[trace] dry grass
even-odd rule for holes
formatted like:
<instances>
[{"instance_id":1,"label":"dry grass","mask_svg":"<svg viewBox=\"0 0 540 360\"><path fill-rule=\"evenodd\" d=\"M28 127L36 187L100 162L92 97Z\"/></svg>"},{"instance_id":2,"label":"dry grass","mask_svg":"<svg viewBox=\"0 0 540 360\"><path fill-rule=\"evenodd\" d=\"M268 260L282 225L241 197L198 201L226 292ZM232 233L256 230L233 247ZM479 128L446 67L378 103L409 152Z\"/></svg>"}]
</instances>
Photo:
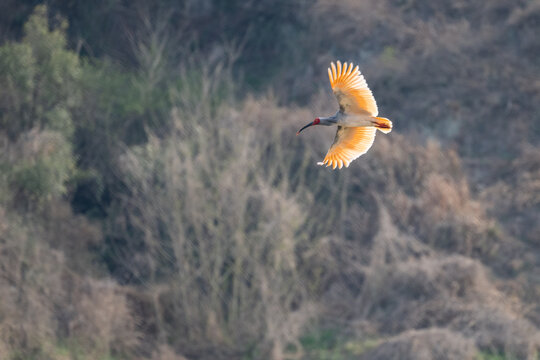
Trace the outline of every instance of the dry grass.
<instances>
[{"instance_id":1,"label":"dry grass","mask_svg":"<svg viewBox=\"0 0 540 360\"><path fill-rule=\"evenodd\" d=\"M421 259L374 266L367 271L362 293L357 302L357 307L361 317L369 321L370 327L377 326L376 333L398 334L409 329L422 329L436 327L446 327L474 341L479 350L502 353L519 358L533 359L540 348L540 338L536 327L522 317L524 309L517 298L511 298L497 290L483 266L473 260L458 256L441 258L429 256Z\"/></svg>"},{"instance_id":2,"label":"dry grass","mask_svg":"<svg viewBox=\"0 0 540 360\"><path fill-rule=\"evenodd\" d=\"M477 359L477 350L473 341L458 333L443 329L434 328L423 330L410 330L388 340L361 357L361 359L378 360L428 360L432 359L443 360L470 360Z\"/></svg>"},{"instance_id":3,"label":"dry grass","mask_svg":"<svg viewBox=\"0 0 540 360\"><path fill-rule=\"evenodd\" d=\"M492 184L482 192L482 200L489 204L489 208L492 215L501 219L505 226L511 234L535 245L540 245L540 228L537 220L540 213L540 152L537 148L529 147L524 149L522 156L514 160L510 165L498 170L498 181Z\"/></svg>"}]
</instances>

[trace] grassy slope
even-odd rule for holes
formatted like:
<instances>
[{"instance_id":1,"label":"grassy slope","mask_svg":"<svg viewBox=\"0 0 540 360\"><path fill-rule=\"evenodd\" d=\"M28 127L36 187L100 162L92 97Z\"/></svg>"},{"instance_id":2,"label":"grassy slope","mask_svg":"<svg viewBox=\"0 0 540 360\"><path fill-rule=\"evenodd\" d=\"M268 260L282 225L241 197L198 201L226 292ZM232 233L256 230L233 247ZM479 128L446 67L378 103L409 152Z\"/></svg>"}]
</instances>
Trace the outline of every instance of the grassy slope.
<instances>
[{"instance_id":1,"label":"grassy slope","mask_svg":"<svg viewBox=\"0 0 540 360\"><path fill-rule=\"evenodd\" d=\"M95 46L104 61L88 63L80 78L83 103L69 91L59 97L74 122L74 135L55 123L66 118L54 113L27 121L38 121L47 131L21 129L10 119L26 114L18 104L48 104L46 97L2 103L4 129L10 137L2 138L0 211L2 291L0 355L13 358L60 359L91 351L91 357L211 358L385 359L445 355L447 359L502 358L535 358L538 347L538 213L540 209L538 195L538 85L531 80L538 71L538 7L532 2L493 1L488 4L427 4L423 2L346 1L338 3L321 0L313 4L235 2L172 10L184 20L166 16L168 12L136 4L130 13L115 1L103 21L121 24L122 33L86 45L84 53ZM325 66L335 58L359 61L383 113L395 121L395 133L377 138L373 149L345 172L333 173L315 167L333 135L318 128L296 139L294 131L315 115L330 112L334 105L326 85ZM72 17L71 37L82 36L92 41L101 30L83 24L96 14L52 4ZM74 146L46 150L49 137L71 140ZM79 164L76 175L70 175L73 159L65 152L74 151ZM276 93L272 96L250 96L254 89ZM66 197L76 209L87 215L73 214ZM42 199L35 208L33 195Z\"/></svg>"}]
</instances>

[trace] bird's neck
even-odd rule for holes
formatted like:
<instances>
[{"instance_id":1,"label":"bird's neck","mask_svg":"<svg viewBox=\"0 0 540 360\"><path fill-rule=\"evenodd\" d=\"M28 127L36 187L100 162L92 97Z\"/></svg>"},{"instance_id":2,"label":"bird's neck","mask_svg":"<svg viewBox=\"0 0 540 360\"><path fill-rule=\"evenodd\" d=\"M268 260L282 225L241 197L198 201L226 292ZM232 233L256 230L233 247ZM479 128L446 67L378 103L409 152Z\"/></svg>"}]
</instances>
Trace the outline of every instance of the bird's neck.
<instances>
[{"instance_id":1,"label":"bird's neck","mask_svg":"<svg viewBox=\"0 0 540 360\"><path fill-rule=\"evenodd\" d=\"M320 125L324 125L329 126L334 125L337 123L338 119L338 114L336 113L335 115L328 117L320 117Z\"/></svg>"}]
</instances>

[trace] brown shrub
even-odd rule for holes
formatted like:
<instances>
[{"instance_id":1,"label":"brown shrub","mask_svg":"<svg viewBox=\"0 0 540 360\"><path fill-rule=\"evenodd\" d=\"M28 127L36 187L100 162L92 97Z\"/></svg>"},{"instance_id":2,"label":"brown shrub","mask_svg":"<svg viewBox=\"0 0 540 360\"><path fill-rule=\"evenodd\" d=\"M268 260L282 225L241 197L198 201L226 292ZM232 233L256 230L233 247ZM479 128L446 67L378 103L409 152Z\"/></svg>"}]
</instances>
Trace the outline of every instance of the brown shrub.
<instances>
[{"instance_id":1,"label":"brown shrub","mask_svg":"<svg viewBox=\"0 0 540 360\"><path fill-rule=\"evenodd\" d=\"M379 324L380 330L386 333L394 333L413 328L422 328L432 326L446 326L461 310L461 306L471 303L482 303L487 305L501 299L501 296L487 278L484 267L474 260L458 256L452 256L447 258L431 257L390 264L375 266L367 272L361 296L359 300L358 307L361 311L362 316Z\"/></svg>"},{"instance_id":2,"label":"brown shrub","mask_svg":"<svg viewBox=\"0 0 540 360\"><path fill-rule=\"evenodd\" d=\"M153 360L189 360L189 359L181 355L176 353L173 349L166 345L161 344L159 347L153 354L151 358Z\"/></svg>"},{"instance_id":3,"label":"brown shrub","mask_svg":"<svg viewBox=\"0 0 540 360\"><path fill-rule=\"evenodd\" d=\"M520 314L509 310L504 302L505 300L501 298L499 306L485 306L482 304L473 305L463 309L451 322L448 327L455 331L458 331L465 336L474 340L478 348L488 352L504 354L510 358L525 359L532 360L536 359L540 349L540 335L537 328L528 321Z\"/></svg>"},{"instance_id":4,"label":"brown shrub","mask_svg":"<svg viewBox=\"0 0 540 360\"><path fill-rule=\"evenodd\" d=\"M474 341L458 333L445 329L432 328L424 330L411 330L403 333L384 342L374 349L362 356L361 359L378 360L428 360L432 359L443 360L471 360L476 359L477 350L474 344Z\"/></svg>"},{"instance_id":5,"label":"brown shrub","mask_svg":"<svg viewBox=\"0 0 540 360\"><path fill-rule=\"evenodd\" d=\"M196 121L187 114L173 113L173 117L186 116L183 121L176 117L176 130L164 139L152 137L147 145L126 151L119 163L128 192L117 205L123 211L112 225L110 235L128 234L128 245L116 260L145 283L164 285L148 287L155 294L154 301L158 337L165 333L174 347L186 350L188 355L195 350L219 346L230 351L245 351L246 343L255 342L261 345L262 351L277 359L286 342L294 340L313 309L300 278L299 250L306 251L308 238L298 235L307 220L307 210L285 175L290 172L298 158L288 158L289 150L273 146L272 142L285 142L293 136L294 131L284 139L279 139L280 127L270 126L264 121L286 115L285 110L248 101L241 112L225 111L215 120L204 115ZM252 119L258 119L261 127L269 129L262 138L255 133Z\"/></svg>"},{"instance_id":6,"label":"brown shrub","mask_svg":"<svg viewBox=\"0 0 540 360\"><path fill-rule=\"evenodd\" d=\"M532 324L523 318L523 309L518 300L510 298L496 289L482 265L476 261L459 256L443 257L428 257L417 260L375 266L367 271L363 289L358 304L361 316L377 326L377 332L396 334L411 329L421 329L435 327L448 328L472 340L480 350L497 352L520 358L534 358L540 346L538 331Z\"/></svg>"},{"instance_id":7,"label":"brown shrub","mask_svg":"<svg viewBox=\"0 0 540 360\"><path fill-rule=\"evenodd\" d=\"M92 251L98 248L102 245L103 237L99 223L92 221L84 216L74 214L69 203L59 200L48 202L39 213L39 217L35 221L40 223L43 228L42 236L42 240L53 248L61 251L65 256L65 260L67 267L81 275L101 275L103 270L96 266L96 254Z\"/></svg>"},{"instance_id":8,"label":"brown shrub","mask_svg":"<svg viewBox=\"0 0 540 360\"><path fill-rule=\"evenodd\" d=\"M537 220L540 216L540 149L528 147L523 150L522 155L500 169L492 177L498 180L482 191L481 198L488 205L489 213L498 218L510 234L536 245L540 244L540 225Z\"/></svg>"},{"instance_id":9,"label":"brown shrub","mask_svg":"<svg viewBox=\"0 0 540 360\"><path fill-rule=\"evenodd\" d=\"M401 232L411 235L436 250L442 250L448 253L457 253L480 258L493 267L501 269L512 259L526 255L523 245L505 237L497 228L497 222L487 214L485 205L471 193L467 179L462 169L458 154L450 150L445 150L435 142L428 142L426 146L416 145L413 138L391 134L391 136L379 136L376 140L373 149L358 162L358 172L353 181L352 189L359 190L354 196L357 203L371 213L376 211L375 203L370 197L376 194L391 216L391 222L395 224ZM365 227L358 226L353 232L361 234L360 238L366 239Z\"/></svg>"},{"instance_id":10,"label":"brown shrub","mask_svg":"<svg viewBox=\"0 0 540 360\"><path fill-rule=\"evenodd\" d=\"M72 288L66 290L68 299L60 299L57 305L64 318L61 325L67 330L68 337L75 340L78 346L96 354L113 354L126 355L131 353L137 348L139 335L136 329L136 323L127 304L125 293L117 284L109 280L97 280L88 278L75 277L71 279L64 278L62 282Z\"/></svg>"},{"instance_id":11,"label":"brown shrub","mask_svg":"<svg viewBox=\"0 0 540 360\"><path fill-rule=\"evenodd\" d=\"M69 270L65 256L61 251L50 248L45 239L48 233L41 225L39 221L29 221L32 214L28 214L24 219L14 214L7 215L1 208L0 213L0 264L0 291L2 298L0 305L0 348L23 357L40 356L47 358L54 356L58 343L64 343L74 347L75 351L82 349L87 353L97 356L104 356L108 354L128 354L135 349L138 340L134 320L127 306L125 296L114 282L92 279L88 277L75 274Z\"/></svg>"},{"instance_id":12,"label":"brown shrub","mask_svg":"<svg viewBox=\"0 0 540 360\"><path fill-rule=\"evenodd\" d=\"M60 252L52 250L35 242L32 231L25 228L22 224L22 219L5 213L3 208L0 212L0 223L4 230L0 234L0 291L2 298L0 305L0 311L2 315L0 323L0 342L11 352L17 351L23 356L39 352L43 344L54 339L56 326L52 299L62 294L62 287L61 276L64 257Z\"/></svg>"}]
</instances>

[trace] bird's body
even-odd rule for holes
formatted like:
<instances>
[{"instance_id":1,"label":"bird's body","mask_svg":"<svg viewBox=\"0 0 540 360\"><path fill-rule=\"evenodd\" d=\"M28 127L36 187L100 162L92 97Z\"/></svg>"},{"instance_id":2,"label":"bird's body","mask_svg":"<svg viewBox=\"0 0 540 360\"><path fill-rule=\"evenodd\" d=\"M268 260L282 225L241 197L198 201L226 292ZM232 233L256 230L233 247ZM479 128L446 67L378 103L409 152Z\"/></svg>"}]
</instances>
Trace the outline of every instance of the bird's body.
<instances>
[{"instance_id":1,"label":"bird's body","mask_svg":"<svg viewBox=\"0 0 540 360\"><path fill-rule=\"evenodd\" d=\"M328 70L331 86L340 106L339 110L331 117L319 117L299 130L297 134L307 127L315 125L338 126L334 141L323 161L317 164L342 168L344 164L347 168L350 162L367 152L373 143L377 128L384 133L390 132L392 128L392 122L386 118L378 117L378 109L374 98L364 78L356 66L345 63L342 68L341 62L337 61L337 68L333 62Z\"/></svg>"},{"instance_id":2,"label":"bird's body","mask_svg":"<svg viewBox=\"0 0 540 360\"><path fill-rule=\"evenodd\" d=\"M373 117L369 115L359 114L347 114L339 110L332 116L328 117L319 117L320 125L326 125L330 126L334 125L346 127L352 127L373 126Z\"/></svg>"}]
</instances>

